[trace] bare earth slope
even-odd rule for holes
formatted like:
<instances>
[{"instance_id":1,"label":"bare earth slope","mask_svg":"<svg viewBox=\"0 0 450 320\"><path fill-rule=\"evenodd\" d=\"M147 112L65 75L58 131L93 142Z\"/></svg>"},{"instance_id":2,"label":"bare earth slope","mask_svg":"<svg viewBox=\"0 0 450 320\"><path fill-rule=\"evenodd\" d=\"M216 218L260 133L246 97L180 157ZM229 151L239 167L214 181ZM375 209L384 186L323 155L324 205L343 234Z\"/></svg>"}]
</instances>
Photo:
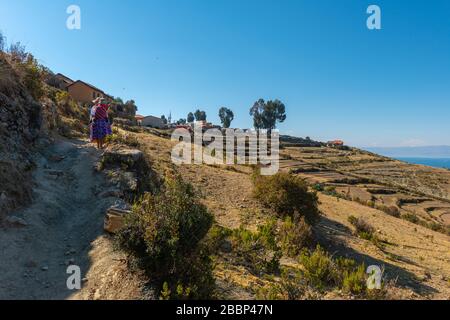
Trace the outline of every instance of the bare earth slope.
<instances>
[{"instance_id":1,"label":"bare earth slope","mask_svg":"<svg viewBox=\"0 0 450 320\"><path fill-rule=\"evenodd\" d=\"M81 266L82 278L91 268L93 263L100 259L95 253L105 254L111 260L108 266L111 274L120 266L120 262L114 261L110 242L98 236L103 235L103 221L105 209L114 202L114 198L102 198L97 195L107 186L108 181L100 174L94 172L93 166L100 153L84 142L61 140L36 159L37 168L34 174L35 186L33 204L27 208L11 214L23 220L19 224L4 226L0 233L0 299L68 299L75 293L67 289L66 284L67 276L66 271L68 263ZM86 297L97 298L115 298L112 290L105 295L101 292L86 293L78 292L80 298ZM89 281L98 281L95 277L100 275L94 273ZM130 287L125 295L132 296Z\"/></svg>"}]
</instances>

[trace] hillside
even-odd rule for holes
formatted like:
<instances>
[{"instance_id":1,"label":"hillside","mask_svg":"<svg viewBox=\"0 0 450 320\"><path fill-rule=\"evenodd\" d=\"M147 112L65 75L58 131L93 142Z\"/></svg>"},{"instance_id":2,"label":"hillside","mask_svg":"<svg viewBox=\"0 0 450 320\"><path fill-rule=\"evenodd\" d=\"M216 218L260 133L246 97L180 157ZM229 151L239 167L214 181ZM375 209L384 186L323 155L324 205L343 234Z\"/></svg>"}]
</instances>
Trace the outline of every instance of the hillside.
<instances>
[{"instance_id":1,"label":"hillside","mask_svg":"<svg viewBox=\"0 0 450 320\"><path fill-rule=\"evenodd\" d=\"M396 294L401 298L431 298L448 299L450 294L450 264L448 226L450 207L448 188L450 171L406 164L355 149L344 151L323 147L288 147L283 149L282 169L305 178L319 193L320 206L323 216L316 230L320 243L336 254L351 257L358 261L385 266L388 277L397 280ZM202 165L174 167L169 158L173 142L150 134L141 133L135 135L141 149L151 157L157 171L162 172L170 168L179 172L204 194L204 202L213 213L219 225L233 230L242 226L254 230L268 219L268 212L252 196L251 168L242 165L232 168ZM258 287L265 284L264 278L256 277L244 267L224 255L220 260L216 273L225 296L229 298L254 298ZM379 246L354 235L348 219L351 215L365 218L375 229L385 245ZM292 260L282 258L282 264L292 265ZM330 297L336 297L335 293L329 293ZM409 216L418 217L417 221Z\"/></svg>"},{"instance_id":2,"label":"hillside","mask_svg":"<svg viewBox=\"0 0 450 320\"><path fill-rule=\"evenodd\" d=\"M105 152L96 151L87 141L87 107L75 102L62 91L47 84L45 76L51 74L31 58L14 60L12 56L1 54L0 59L1 138L0 161L0 299L130 299L191 298L191 293L221 299L450 299L450 171L408 164L354 148L334 149L309 139L282 136L281 174L266 182L282 181L295 189L289 200L302 202L302 211L318 209L321 214L314 223L305 219L291 220L285 208L282 215L262 200L274 194L282 198L278 190L264 189L264 195L257 196L258 181L263 185L255 167L247 165L222 166L203 165L175 166L170 157L173 146L169 130L145 129L117 120ZM113 205L129 210L132 217L116 236L102 232L105 212ZM375 294L365 289L365 266L376 265L384 269L383 290ZM77 264L83 269L83 288L78 291L68 291L65 284L67 266ZM185 283L168 283L166 260L181 263L183 270L169 270L169 275L188 275ZM186 225L201 230L201 236L179 233ZM141 251L143 240L158 254L149 258L150 250ZM123 250L131 248L142 255L137 258ZM168 259L160 247L173 250ZM183 234L187 243L177 246ZM153 257L160 259L161 265L154 265ZM212 290L202 291L197 284ZM329 267L322 271L322 261ZM147 202L138 202L143 195ZM363 225L365 232L358 230Z\"/></svg>"}]
</instances>

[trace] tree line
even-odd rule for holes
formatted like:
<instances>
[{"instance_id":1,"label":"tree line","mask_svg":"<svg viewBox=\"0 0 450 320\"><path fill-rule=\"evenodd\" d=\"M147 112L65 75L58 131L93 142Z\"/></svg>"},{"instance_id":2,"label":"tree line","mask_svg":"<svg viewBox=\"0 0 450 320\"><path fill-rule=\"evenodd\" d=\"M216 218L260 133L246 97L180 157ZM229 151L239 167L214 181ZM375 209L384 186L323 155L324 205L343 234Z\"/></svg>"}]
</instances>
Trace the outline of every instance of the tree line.
<instances>
[{"instance_id":1,"label":"tree line","mask_svg":"<svg viewBox=\"0 0 450 320\"><path fill-rule=\"evenodd\" d=\"M249 110L249 115L253 117L253 125L255 129L263 129L272 130L276 128L277 123L283 123L286 119L286 109L284 104L279 99L266 101L262 99L257 100ZM186 118L180 118L175 124L182 125L196 121L207 121L207 115L205 111L198 109L194 112L189 112ZM234 119L234 114L232 110L226 107L221 107L218 114L223 128L230 128L231 124ZM166 124L167 122L166 116L161 117Z\"/></svg>"}]
</instances>

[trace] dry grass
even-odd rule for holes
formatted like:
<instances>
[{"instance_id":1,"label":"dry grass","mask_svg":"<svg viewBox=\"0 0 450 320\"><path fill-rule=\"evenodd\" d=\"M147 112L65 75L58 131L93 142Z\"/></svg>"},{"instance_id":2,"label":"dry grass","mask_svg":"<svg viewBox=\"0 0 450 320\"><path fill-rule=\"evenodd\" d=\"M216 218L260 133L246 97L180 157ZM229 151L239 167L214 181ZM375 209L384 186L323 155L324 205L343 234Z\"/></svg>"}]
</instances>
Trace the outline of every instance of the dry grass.
<instances>
[{"instance_id":1,"label":"dry grass","mask_svg":"<svg viewBox=\"0 0 450 320\"><path fill-rule=\"evenodd\" d=\"M331 251L344 255L348 254L367 263L385 265L387 275L391 278L398 278L398 285L395 289L397 298L418 298L431 297L441 299L450 297L450 290L445 280L450 274L449 237L431 230L391 216L379 210L357 202L319 194L319 209L325 214L316 229L320 240ZM202 192L204 203L213 214L220 225L234 230L245 224L249 230L256 231L257 227L265 222L270 213L252 197L252 185L250 171L245 166L238 170L229 170L219 167L196 165L176 167L170 162L170 153L173 143L169 140L150 134L141 134L136 135L142 147L149 155L158 170L162 173L173 170L178 172ZM268 284L267 279L258 278L239 266L234 265L229 261L219 259L215 273L222 293L226 297L249 299L256 297L255 289ZM382 250L371 242L354 235L348 219L350 215L364 218L371 226L379 239L388 243ZM307 148L315 153L305 153L309 156L313 155L321 160L302 159L303 155L295 149L287 151L298 161L304 162L311 166L320 168L340 151L323 148ZM361 182L350 186L354 188L373 188L381 185ZM371 160L373 155L360 155L356 154L349 155L350 159ZM295 261L284 257L281 261L282 266L298 266ZM331 180L346 174L330 171ZM335 295L327 293L323 298L336 298ZM299 173L304 177L310 178L312 174ZM431 279L423 280L426 273L431 275ZM322 182L328 182L330 178L322 178Z\"/></svg>"}]
</instances>

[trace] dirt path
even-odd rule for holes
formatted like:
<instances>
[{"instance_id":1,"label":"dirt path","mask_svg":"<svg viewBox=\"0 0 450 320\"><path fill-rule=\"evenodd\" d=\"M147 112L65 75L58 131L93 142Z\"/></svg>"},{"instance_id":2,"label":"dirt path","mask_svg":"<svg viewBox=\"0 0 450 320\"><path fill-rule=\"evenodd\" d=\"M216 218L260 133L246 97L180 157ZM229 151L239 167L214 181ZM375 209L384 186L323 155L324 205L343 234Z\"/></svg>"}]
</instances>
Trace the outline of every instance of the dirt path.
<instances>
[{"instance_id":1,"label":"dirt path","mask_svg":"<svg viewBox=\"0 0 450 320\"><path fill-rule=\"evenodd\" d=\"M9 227L0 230L0 299L67 299L74 293L66 288L67 264L74 264L80 266L83 278L91 266L89 255L93 241L102 233L103 216L106 208L114 203L115 198L102 198L97 195L107 187L107 182L101 174L94 172L93 165L101 153L85 143L77 141L60 140L48 149L37 161L38 166L34 174L35 190L33 205L9 215L23 219L26 225Z\"/></svg>"}]
</instances>

